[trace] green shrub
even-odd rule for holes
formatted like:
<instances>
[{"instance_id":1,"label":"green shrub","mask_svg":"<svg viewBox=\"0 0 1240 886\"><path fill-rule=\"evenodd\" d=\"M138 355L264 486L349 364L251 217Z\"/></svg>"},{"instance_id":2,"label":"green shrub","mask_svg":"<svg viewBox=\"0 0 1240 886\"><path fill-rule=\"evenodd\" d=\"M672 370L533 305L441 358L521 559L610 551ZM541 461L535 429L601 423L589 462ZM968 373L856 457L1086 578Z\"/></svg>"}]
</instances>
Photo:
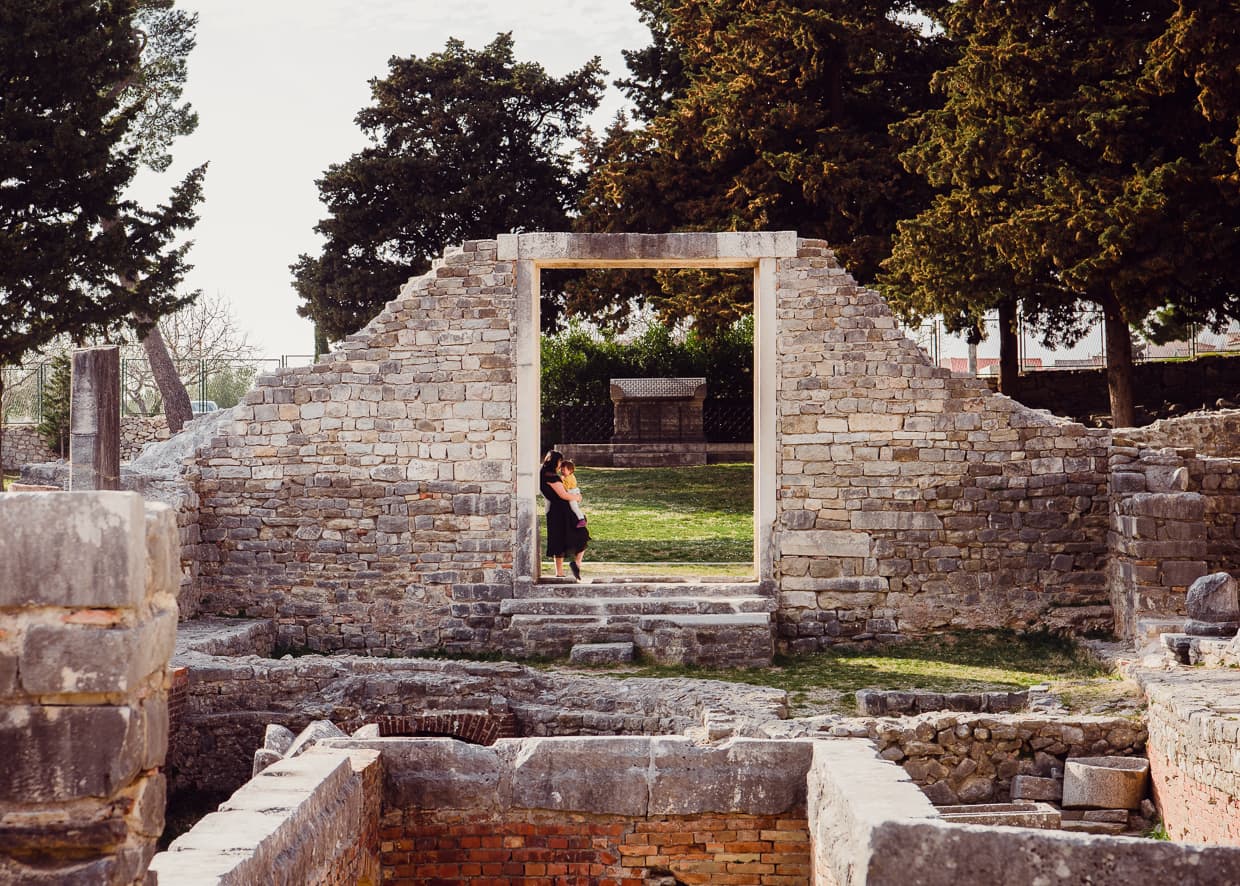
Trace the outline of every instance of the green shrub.
<instances>
[{"instance_id":1,"label":"green shrub","mask_svg":"<svg viewBox=\"0 0 1240 886\"><path fill-rule=\"evenodd\" d=\"M556 335L543 335L541 342L541 386L543 415L549 416L561 405L601 405L610 403L610 378L706 377L708 399L742 399L752 396L753 372L753 321L747 316L716 336L707 338L692 330L680 341L664 326L653 324L632 342L625 344L606 334L595 334L576 323Z\"/></svg>"}]
</instances>

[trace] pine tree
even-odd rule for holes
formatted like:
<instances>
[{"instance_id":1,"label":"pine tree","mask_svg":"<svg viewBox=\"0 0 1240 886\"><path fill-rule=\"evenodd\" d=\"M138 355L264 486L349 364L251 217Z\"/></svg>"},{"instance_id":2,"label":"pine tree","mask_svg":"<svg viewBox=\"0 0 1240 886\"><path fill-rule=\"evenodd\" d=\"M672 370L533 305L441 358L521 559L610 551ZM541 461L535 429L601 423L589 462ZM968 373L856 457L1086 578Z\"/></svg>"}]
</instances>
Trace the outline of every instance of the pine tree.
<instances>
[{"instance_id":1,"label":"pine tree","mask_svg":"<svg viewBox=\"0 0 1240 886\"><path fill-rule=\"evenodd\" d=\"M929 78L944 59L945 45L902 16L918 5L901 2L850 3L792 0L680 3L646 0L642 8L653 33L651 48L628 56L633 78L623 82L649 122L635 131L621 122L596 146L578 228L585 230L792 230L831 241L843 263L862 281L871 280L888 251L897 220L921 210L932 190L902 167L888 126L929 103ZM668 319L691 315L707 323L716 312L719 328L749 309L752 286L742 281L706 288L700 275L661 275L662 291L647 294Z\"/></svg>"},{"instance_id":2,"label":"pine tree","mask_svg":"<svg viewBox=\"0 0 1240 886\"><path fill-rule=\"evenodd\" d=\"M460 40L449 40L444 50L426 57L392 58L387 77L371 81L373 102L355 118L371 145L342 163L330 167L317 185L330 214L315 228L327 238L321 256L302 255L291 268L303 305L299 310L333 341L356 330L393 298L406 278L424 271L445 245L512 230L563 230L580 191L580 176L572 167L570 146L583 133L583 118L597 106L602 86L598 59L560 78L550 77L540 64L515 60L511 34L501 34L482 50L469 50Z\"/></svg>"},{"instance_id":3,"label":"pine tree","mask_svg":"<svg viewBox=\"0 0 1240 886\"><path fill-rule=\"evenodd\" d=\"M149 211L123 196L140 162L141 150L132 137L142 107L123 98L123 85L133 81L140 64L142 46L135 39L135 4L130 0L100 3L87 0L17 0L0 5L0 183L0 333L0 364L17 363L61 334L76 340L112 334L131 324L143 332L159 317L189 300L174 293L184 274L187 244L173 245L177 234L193 225L203 171L195 170L173 191L167 203Z\"/></svg>"},{"instance_id":4,"label":"pine tree","mask_svg":"<svg viewBox=\"0 0 1240 886\"><path fill-rule=\"evenodd\" d=\"M962 46L959 61L935 78L945 106L923 113L897 129L914 144L904 157L910 168L944 191L929 210L901 226L886 280L908 314L939 310L950 316L978 316L990 306L1017 300L1047 345L1072 344L1086 329L1082 306L1092 306L1103 314L1113 424L1128 426L1134 421L1131 329L1162 306L1178 305L1199 317L1223 318L1236 315L1237 193L1235 177L1211 175L1236 120L1211 120L1202 113L1191 80L1171 72L1159 83L1149 55L1168 27L1175 5L1171 0L1148 0L1128 4L1052 2L1048 0L959 0L947 15L949 30Z\"/></svg>"},{"instance_id":5,"label":"pine tree","mask_svg":"<svg viewBox=\"0 0 1240 886\"><path fill-rule=\"evenodd\" d=\"M55 355L50 361L51 371L42 399L42 418L37 428L37 432L48 448L62 458L67 457L68 451L70 424L72 358L68 352L62 352Z\"/></svg>"}]
</instances>

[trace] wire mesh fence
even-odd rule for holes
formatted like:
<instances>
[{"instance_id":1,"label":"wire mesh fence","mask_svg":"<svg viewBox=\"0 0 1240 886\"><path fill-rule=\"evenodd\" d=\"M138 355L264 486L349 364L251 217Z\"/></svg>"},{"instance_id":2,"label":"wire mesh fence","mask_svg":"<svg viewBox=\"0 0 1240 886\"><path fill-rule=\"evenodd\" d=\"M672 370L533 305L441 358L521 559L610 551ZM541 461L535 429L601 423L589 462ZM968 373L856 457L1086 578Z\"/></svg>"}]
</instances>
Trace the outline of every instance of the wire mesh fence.
<instances>
[{"instance_id":1,"label":"wire mesh fence","mask_svg":"<svg viewBox=\"0 0 1240 886\"><path fill-rule=\"evenodd\" d=\"M192 358L173 361L196 413L228 408L237 404L259 376L282 367L309 365L314 362L314 355L282 355L273 357L221 359ZM37 424L42 421L47 407L53 369L51 360L29 365L0 367L0 416L7 425ZM121 362L121 411L124 416L150 416L163 413L163 401L155 377L145 356L125 356Z\"/></svg>"},{"instance_id":2,"label":"wire mesh fence","mask_svg":"<svg viewBox=\"0 0 1240 886\"><path fill-rule=\"evenodd\" d=\"M902 331L922 348L934 364L960 374L997 375L999 360L999 323L997 312L990 312L982 323L982 339L976 347L975 356L970 358L964 336L947 332L940 318L932 318L914 326L901 326ZM1101 310L1082 311L1078 340L1071 347L1049 348L1042 343L1036 330L1019 321L1017 330L1018 360L1020 372L1096 368L1106 366L1106 345ZM1233 323L1219 332L1195 324L1188 327L1182 340L1157 344L1133 334L1133 356L1135 362L1190 359L1213 354L1240 354L1240 323Z\"/></svg>"}]
</instances>

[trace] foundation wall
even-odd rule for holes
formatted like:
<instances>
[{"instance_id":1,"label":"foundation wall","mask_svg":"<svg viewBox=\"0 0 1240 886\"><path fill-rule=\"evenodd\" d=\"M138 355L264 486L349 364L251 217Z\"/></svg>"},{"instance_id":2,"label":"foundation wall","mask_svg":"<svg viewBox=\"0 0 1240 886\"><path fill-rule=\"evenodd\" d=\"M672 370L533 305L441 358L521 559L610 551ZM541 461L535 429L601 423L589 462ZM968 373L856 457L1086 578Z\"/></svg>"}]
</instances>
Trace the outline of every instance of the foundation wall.
<instances>
[{"instance_id":1,"label":"foundation wall","mask_svg":"<svg viewBox=\"0 0 1240 886\"><path fill-rule=\"evenodd\" d=\"M382 786L381 765L378 752L361 750L341 751L315 747L298 757L276 762L236 792L215 811L204 818L152 860L151 868L163 882L187 886L248 886L259 883L294 883L318 886L374 886L380 882L379 827Z\"/></svg>"},{"instance_id":2,"label":"foundation wall","mask_svg":"<svg viewBox=\"0 0 1240 886\"><path fill-rule=\"evenodd\" d=\"M1210 673L1200 668L1191 671L1149 676L1144 682L1148 702L1149 758L1154 795L1170 839L1188 842L1240 846L1240 729L1240 720L1228 705L1226 692L1234 689L1234 680L1228 681L1228 671Z\"/></svg>"},{"instance_id":3,"label":"foundation wall","mask_svg":"<svg viewBox=\"0 0 1240 886\"><path fill-rule=\"evenodd\" d=\"M839 886L903 886L914 881L920 886L953 886L960 883L1056 883L1157 884L1171 882L1203 886L1240 880L1240 849L1090 835L1051 830L954 824L942 820L926 798L896 766L876 758L866 743L851 741L815 742L808 789L808 817L818 883Z\"/></svg>"},{"instance_id":4,"label":"foundation wall","mask_svg":"<svg viewBox=\"0 0 1240 886\"><path fill-rule=\"evenodd\" d=\"M616 886L641 886L674 877L679 882L789 886L812 882L804 807L810 743L735 740L713 747L698 746L683 738L608 738L503 739L490 749L439 739L335 740L333 746L366 746L383 752L385 775L382 844L383 876L386 883L410 884L443 881L464 884L586 882Z\"/></svg>"},{"instance_id":5,"label":"foundation wall","mask_svg":"<svg viewBox=\"0 0 1240 886\"><path fill-rule=\"evenodd\" d=\"M1089 716L1052 718L1026 714L995 716L960 714L925 714L918 717L876 721L870 729L880 757L900 764L909 778L937 805L1009 801L1012 779L1018 775L1051 776L1053 769L1063 771L1066 758L1086 756L1127 756L1144 754L1147 737L1145 726L1133 719Z\"/></svg>"},{"instance_id":6,"label":"foundation wall","mask_svg":"<svg viewBox=\"0 0 1240 886\"><path fill-rule=\"evenodd\" d=\"M308 656L287 660L255 657L225 658L188 651L177 654L175 664L189 668L183 710L167 756L170 786L173 791L232 791L249 779L254 751L261 746L266 724L277 723L298 732L315 719L327 719L353 729L380 716L416 718L434 712L475 712L513 715L518 736L592 735L644 735L678 733L703 723L708 714L764 722L786 715L786 696L782 691L757 687L742 688L696 680L628 680L622 693L608 679L550 673L512 664ZM205 648L226 651L241 648L221 639L195 641Z\"/></svg>"}]
</instances>

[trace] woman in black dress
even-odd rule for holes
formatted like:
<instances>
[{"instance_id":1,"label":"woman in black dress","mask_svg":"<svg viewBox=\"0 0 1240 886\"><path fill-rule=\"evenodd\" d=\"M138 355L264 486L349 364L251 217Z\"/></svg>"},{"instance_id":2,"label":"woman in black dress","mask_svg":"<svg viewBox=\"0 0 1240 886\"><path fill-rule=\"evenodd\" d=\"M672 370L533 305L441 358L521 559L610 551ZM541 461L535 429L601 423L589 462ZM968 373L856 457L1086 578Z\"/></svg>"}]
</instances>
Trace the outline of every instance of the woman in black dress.
<instances>
[{"instance_id":1,"label":"woman in black dress","mask_svg":"<svg viewBox=\"0 0 1240 886\"><path fill-rule=\"evenodd\" d=\"M589 539L588 528L577 528L577 519L568 502L582 499L581 493L567 491L558 472L563 455L554 449L545 455L540 472L540 492L548 500L547 519L547 555L554 559L557 577L564 577L563 564L565 555L571 557L569 565L575 578L580 579L582 558Z\"/></svg>"}]
</instances>

